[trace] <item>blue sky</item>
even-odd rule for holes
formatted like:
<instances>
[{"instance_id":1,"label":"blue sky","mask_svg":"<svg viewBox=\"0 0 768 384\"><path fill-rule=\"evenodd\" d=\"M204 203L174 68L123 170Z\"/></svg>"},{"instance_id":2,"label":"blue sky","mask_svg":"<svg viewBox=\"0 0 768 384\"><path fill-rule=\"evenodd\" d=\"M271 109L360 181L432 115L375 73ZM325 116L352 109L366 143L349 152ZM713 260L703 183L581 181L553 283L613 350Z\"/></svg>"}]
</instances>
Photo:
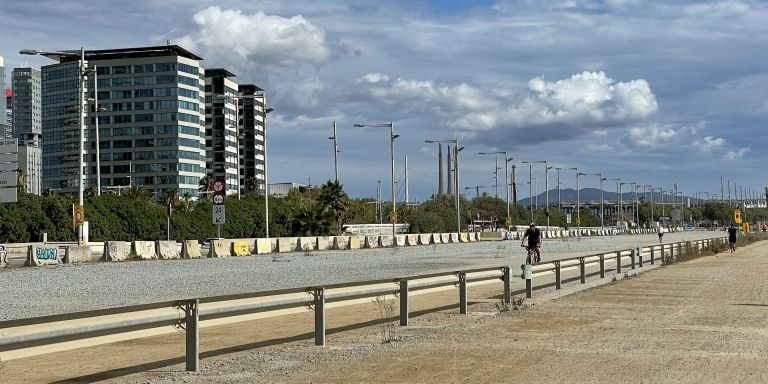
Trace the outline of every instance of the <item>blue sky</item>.
<instances>
[{"instance_id":1,"label":"blue sky","mask_svg":"<svg viewBox=\"0 0 768 384\"><path fill-rule=\"evenodd\" d=\"M97 8L87 1L4 1L1 16L0 53L8 67L46 64L45 59L18 55L19 49L97 49L162 44L168 39L204 57L206 67L226 67L238 75L238 81L257 83L268 90L270 107L276 108L269 121L270 180L320 183L333 177L333 152L329 137L333 120L337 122L340 140L340 179L352 196L374 196L377 180L389 181L387 130L353 128L354 122L394 122L398 135L396 150L398 180L402 180L403 156L408 155L411 200L424 200L437 189L436 148L423 140L459 137L465 148L461 155L462 185L493 185L494 158L476 153L507 149L516 160L547 160L556 167L577 167L587 173L601 172L606 176L670 189L675 182L688 194L699 192L719 193L721 176L755 191L765 186L768 103L768 3L760 1L641 1L637 0L503 1L238 1L186 0L107 2ZM562 177L563 187L575 187L573 177ZM521 181L529 178L526 166L517 173ZM533 176L543 180L543 166ZM521 198L527 195L527 187L521 187Z\"/></svg>"}]
</instances>

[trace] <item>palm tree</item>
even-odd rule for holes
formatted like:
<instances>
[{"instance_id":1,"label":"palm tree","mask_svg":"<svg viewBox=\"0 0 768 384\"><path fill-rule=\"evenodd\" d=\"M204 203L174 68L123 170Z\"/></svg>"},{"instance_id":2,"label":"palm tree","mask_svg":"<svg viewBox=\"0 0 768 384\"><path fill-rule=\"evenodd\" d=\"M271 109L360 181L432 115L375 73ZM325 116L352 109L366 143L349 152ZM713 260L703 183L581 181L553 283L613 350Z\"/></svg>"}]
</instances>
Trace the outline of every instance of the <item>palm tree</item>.
<instances>
[{"instance_id":1,"label":"palm tree","mask_svg":"<svg viewBox=\"0 0 768 384\"><path fill-rule=\"evenodd\" d=\"M186 191L183 195L182 193L182 199L184 203L184 208L185 212L189 212L190 210L190 204L192 197L191 193L187 192Z\"/></svg>"},{"instance_id":2,"label":"palm tree","mask_svg":"<svg viewBox=\"0 0 768 384\"><path fill-rule=\"evenodd\" d=\"M152 192L141 185L133 185L125 192L125 196L135 200L149 200L152 196Z\"/></svg>"},{"instance_id":3,"label":"palm tree","mask_svg":"<svg viewBox=\"0 0 768 384\"><path fill-rule=\"evenodd\" d=\"M171 209L176 206L179 202L180 201L179 194L177 189L167 189L163 191L164 199L165 204L169 206Z\"/></svg>"},{"instance_id":4,"label":"palm tree","mask_svg":"<svg viewBox=\"0 0 768 384\"><path fill-rule=\"evenodd\" d=\"M318 200L321 204L328 206L335 219L337 233L341 233L341 230L344 216L349 207L349 197L343 190L343 186L337 181L332 181L328 180L321 188Z\"/></svg>"},{"instance_id":5,"label":"palm tree","mask_svg":"<svg viewBox=\"0 0 768 384\"><path fill-rule=\"evenodd\" d=\"M329 234L333 225L333 214L330 209L329 206L309 200L301 203L292 209L294 212L292 231L294 235L303 236L316 236Z\"/></svg>"},{"instance_id":6,"label":"palm tree","mask_svg":"<svg viewBox=\"0 0 768 384\"><path fill-rule=\"evenodd\" d=\"M200 179L198 190L201 192L208 192L213 190L214 179L209 175L205 175L204 177ZM205 194L201 194L200 198L205 199L207 199L209 194L207 193Z\"/></svg>"},{"instance_id":7,"label":"palm tree","mask_svg":"<svg viewBox=\"0 0 768 384\"><path fill-rule=\"evenodd\" d=\"M86 188L85 192L86 196L91 197L93 197L97 195L97 190L96 186L92 184L87 188Z\"/></svg>"},{"instance_id":8,"label":"palm tree","mask_svg":"<svg viewBox=\"0 0 768 384\"><path fill-rule=\"evenodd\" d=\"M29 177L24 170L20 170L17 174L17 192L20 193L26 193L27 191L27 184L29 181Z\"/></svg>"}]
</instances>

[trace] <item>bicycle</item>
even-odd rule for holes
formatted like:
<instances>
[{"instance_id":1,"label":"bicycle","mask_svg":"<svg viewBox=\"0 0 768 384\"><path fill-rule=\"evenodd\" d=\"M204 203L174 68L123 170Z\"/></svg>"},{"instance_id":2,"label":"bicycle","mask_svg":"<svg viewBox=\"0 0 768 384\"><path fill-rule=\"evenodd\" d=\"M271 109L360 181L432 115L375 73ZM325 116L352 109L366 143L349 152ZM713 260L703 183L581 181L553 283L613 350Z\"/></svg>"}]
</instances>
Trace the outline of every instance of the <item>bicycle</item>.
<instances>
[{"instance_id":1,"label":"bicycle","mask_svg":"<svg viewBox=\"0 0 768 384\"><path fill-rule=\"evenodd\" d=\"M540 262L540 255L537 255L535 251L535 247L534 247L523 245L520 246L524 248L527 250L526 264L535 264Z\"/></svg>"}]
</instances>

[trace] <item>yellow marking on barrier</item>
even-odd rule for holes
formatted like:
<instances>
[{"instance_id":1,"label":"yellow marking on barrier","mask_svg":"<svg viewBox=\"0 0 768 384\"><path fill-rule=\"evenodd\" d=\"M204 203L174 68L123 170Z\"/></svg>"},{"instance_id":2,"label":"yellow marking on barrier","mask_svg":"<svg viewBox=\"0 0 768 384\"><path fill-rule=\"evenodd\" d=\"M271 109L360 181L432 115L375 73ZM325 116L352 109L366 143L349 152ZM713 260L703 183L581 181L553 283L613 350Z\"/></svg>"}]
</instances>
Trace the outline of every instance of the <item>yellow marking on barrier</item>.
<instances>
[{"instance_id":1,"label":"yellow marking on barrier","mask_svg":"<svg viewBox=\"0 0 768 384\"><path fill-rule=\"evenodd\" d=\"M244 241L236 241L234 242L233 243L233 250L235 255L237 256L241 256L250 255L250 251L249 249L248 242Z\"/></svg>"}]
</instances>

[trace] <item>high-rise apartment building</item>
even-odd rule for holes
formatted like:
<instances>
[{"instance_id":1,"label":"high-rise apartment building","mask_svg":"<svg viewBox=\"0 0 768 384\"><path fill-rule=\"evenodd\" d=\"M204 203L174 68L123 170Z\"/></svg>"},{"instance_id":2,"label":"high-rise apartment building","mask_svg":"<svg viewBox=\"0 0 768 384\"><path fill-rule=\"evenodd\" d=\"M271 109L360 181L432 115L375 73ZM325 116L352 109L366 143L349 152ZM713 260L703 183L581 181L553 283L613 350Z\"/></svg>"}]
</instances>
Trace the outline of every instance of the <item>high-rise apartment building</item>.
<instances>
[{"instance_id":1,"label":"high-rise apartment building","mask_svg":"<svg viewBox=\"0 0 768 384\"><path fill-rule=\"evenodd\" d=\"M237 195L238 186L241 194L247 193L251 187L259 191L264 191L264 90L252 84L237 84L233 79L235 75L224 69L206 69L206 166L208 175L215 179L225 180L228 193Z\"/></svg>"},{"instance_id":2,"label":"high-rise apartment building","mask_svg":"<svg viewBox=\"0 0 768 384\"><path fill-rule=\"evenodd\" d=\"M99 133L100 171L102 189L140 184L160 197L165 189L177 190L180 195L188 193L196 196L200 179L205 175L205 150L204 101L205 72L200 64L201 58L177 45L85 51L87 86L87 109L85 143L85 186L95 186L97 174L96 147L96 125ZM42 67L42 80L43 188L69 193L78 191L79 111L79 56L61 56L57 64ZM98 80L94 82L94 68Z\"/></svg>"},{"instance_id":3,"label":"high-rise apartment building","mask_svg":"<svg viewBox=\"0 0 768 384\"><path fill-rule=\"evenodd\" d=\"M0 97L0 138L12 138L12 133L11 128L7 121L7 104L6 97ZM0 56L0 91L4 91L6 89L5 84L5 77L4 60L2 56Z\"/></svg>"},{"instance_id":4,"label":"high-rise apartment building","mask_svg":"<svg viewBox=\"0 0 768 384\"><path fill-rule=\"evenodd\" d=\"M19 143L19 166L26 178L26 188L27 192L39 195L41 191L42 169L42 142L41 138L42 130L41 87L41 72L33 68L15 68L12 73L13 95L12 99L13 121L13 137L17 138Z\"/></svg>"}]
</instances>

